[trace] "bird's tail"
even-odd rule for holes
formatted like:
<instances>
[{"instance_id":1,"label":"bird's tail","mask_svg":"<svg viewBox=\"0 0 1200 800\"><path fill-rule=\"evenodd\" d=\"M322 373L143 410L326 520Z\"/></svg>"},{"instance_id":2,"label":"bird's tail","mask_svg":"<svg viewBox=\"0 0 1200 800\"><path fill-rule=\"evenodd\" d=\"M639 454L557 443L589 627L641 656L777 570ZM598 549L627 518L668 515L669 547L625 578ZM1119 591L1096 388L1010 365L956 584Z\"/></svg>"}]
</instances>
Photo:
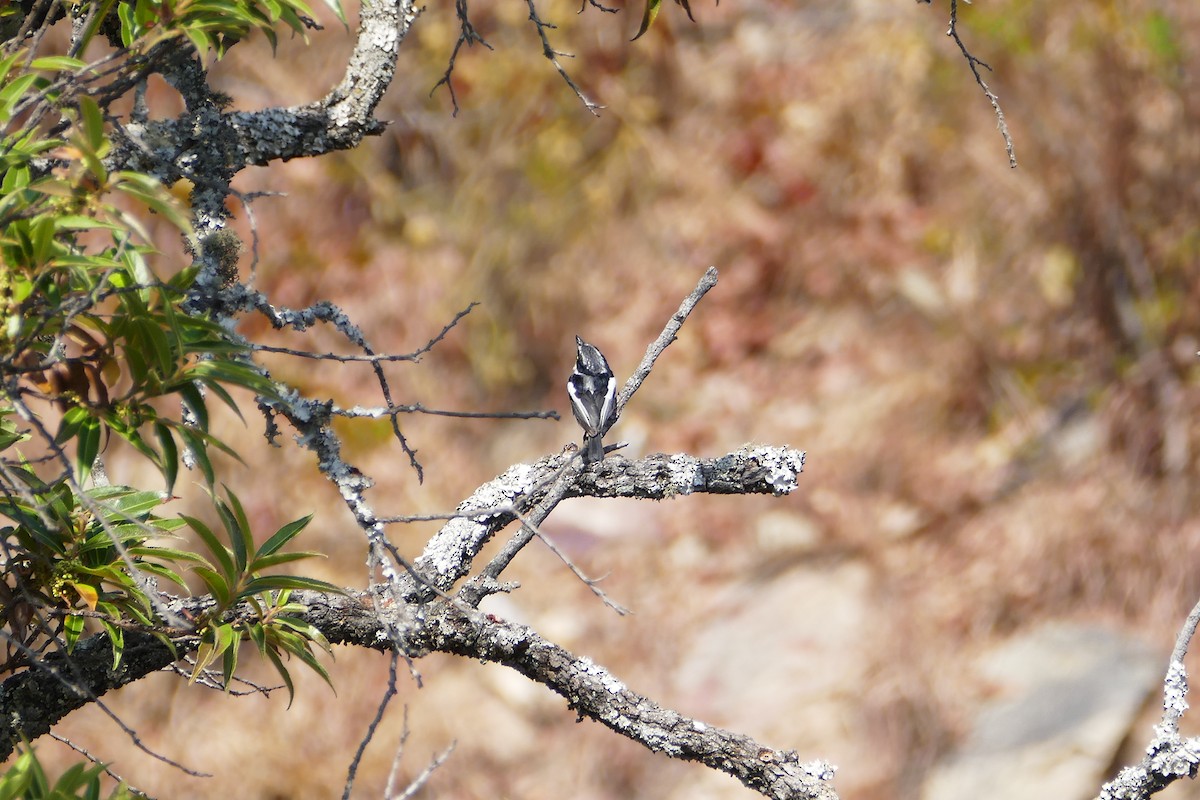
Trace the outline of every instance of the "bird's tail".
<instances>
[{"instance_id":1,"label":"bird's tail","mask_svg":"<svg viewBox=\"0 0 1200 800\"><path fill-rule=\"evenodd\" d=\"M601 436L589 436L586 433L584 438L585 450L584 463L588 464L600 461L604 458L604 450Z\"/></svg>"}]
</instances>

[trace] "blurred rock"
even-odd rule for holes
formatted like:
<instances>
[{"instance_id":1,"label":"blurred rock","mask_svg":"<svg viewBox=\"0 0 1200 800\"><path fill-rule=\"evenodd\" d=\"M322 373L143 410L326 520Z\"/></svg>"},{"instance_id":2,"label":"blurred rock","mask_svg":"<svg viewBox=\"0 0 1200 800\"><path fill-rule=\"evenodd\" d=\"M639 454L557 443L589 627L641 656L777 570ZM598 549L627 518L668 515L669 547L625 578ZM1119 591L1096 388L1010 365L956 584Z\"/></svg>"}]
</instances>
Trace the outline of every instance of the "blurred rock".
<instances>
[{"instance_id":1,"label":"blurred rock","mask_svg":"<svg viewBox=\"0 0 1200 800\"><path fill-rule=\"evenodd\" d=\"M1063 624L1049 624L1016 637L980 658L976 668L982 678L996 685L996 696L978 712L973 729L958 752L932 771L921 797L925 800L1014 800L1038 797L1066 800L1095 797L1115 754L1147 696L1156 689L1166 658L1151 652L1140 642L1103 628Z\"/></svg>"},{"instance_id":2,"label":"blurred rock","mask_svg":"<svg viewBox=\"0 0 1200 800\"><path fill-rule=\"evenodd\" d=\"M756 538L760 551L772 557L806 553L811 552L822 541L822 532L817 522L811 516L784 511L769 511L761 514L758 518L756 526Z\"/></svg>"}]
</instances>

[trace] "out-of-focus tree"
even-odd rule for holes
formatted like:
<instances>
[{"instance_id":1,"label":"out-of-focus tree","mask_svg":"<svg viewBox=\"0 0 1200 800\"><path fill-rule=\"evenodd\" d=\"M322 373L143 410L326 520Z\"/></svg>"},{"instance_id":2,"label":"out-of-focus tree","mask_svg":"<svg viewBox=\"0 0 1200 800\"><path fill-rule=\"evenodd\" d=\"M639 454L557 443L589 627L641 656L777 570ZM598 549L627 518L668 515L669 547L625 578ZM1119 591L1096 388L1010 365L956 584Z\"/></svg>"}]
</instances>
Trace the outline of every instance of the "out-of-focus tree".
<instances>
[{"instance_id":1,"label":"out-of-focus tree","mask_svg":"<svg viewBox=\"0 0 1200 800\"><path fill-rule=\"evenodd\" d=\"M235 112L209 81L210 65L250 35L276 41L278 27L303 38L320 26L301 0L30 2L0 9L0 121L4 126L0 219L4 272L0 274L0 512L5 518L0 613L6 647L0 696L0 752L7 756L78 708L98 704L105 693L167 667L195 683L228 691L237 686L240 645L251 643L292 695L294 662L333 680L317 653L343 642L390 654L393 680L381 692L380 714L394 694L397 665L436 651L501 663L565 696L572 709L657 752L727 772L766 796L833 797L830 766L682 716L630 691L610 673L520 625L477 610L483 598L515 588L501 574L562 498L573 496L660 498L696 492L782 494L794 490L804 454L783 447L744 448L712 460L681 455L580 465L574 449L508 470L464 501L418 557L406 556L385 535L387 520L367 501L372 479L342 457L335 420L385 419L416 480L424 477L416 448L402 432L401 418L422 413L545 418L552 412L497 414L443 411L396 401L384 367L395 361L416 361L450 333L458 317L413 353L379 354L356 323L328 300L300 308L281 307L253 286L254 262L242 269L245 246L228 224L239 204L248 214L254 198L235 191L230 182L244 168L349 149L385 129L372 113L395 74L396 56L421 10L411 2L366 2L342 80L320 99L306 105ZM305 516L259 537L236 491L224 486L216 453L237 454L209 425L216 407L264 419L267 443L276 445L286 424L346 502L367 551L368 581L364 590L343 590L308 575L281 574L278 568L317 554L286 549L311 520ZM269 353L292 359L366 363L375 374L382 406L344 408L331 399L306 397L268 370L260 356ZM79 768L52 782L25 749L0 784L3 796L98 794L101 767ZM311 351L242 338L235 327L249 315L298 334L320 324L335 330L352 352ZM618 415L716 276L710 272L665 329L617 400ZM209 521L170 509L181 466L200 477L212 502ZM527 0L528 16L546 57L587 111L601 109L566 70L536 3ZM1013 146L997 98L983 78L988 67L968 52L958 32L958 3L950 0L950 33L995 112L1013 164ZM465 45L486 44L462 0L454 7L459 28L443 81L457 111L455 61ZM154 483L105 473L104 451L125 447L154 469ZM153 106L149 83L158 76L172 87L185 109L172 119ZM509 524L519 529L490 561L475 564L484 546ZM637 39L659 14L660 0L647 2ZM578 574L597 595L619 610L587 577Z\"/></svg>"}]
</instances>

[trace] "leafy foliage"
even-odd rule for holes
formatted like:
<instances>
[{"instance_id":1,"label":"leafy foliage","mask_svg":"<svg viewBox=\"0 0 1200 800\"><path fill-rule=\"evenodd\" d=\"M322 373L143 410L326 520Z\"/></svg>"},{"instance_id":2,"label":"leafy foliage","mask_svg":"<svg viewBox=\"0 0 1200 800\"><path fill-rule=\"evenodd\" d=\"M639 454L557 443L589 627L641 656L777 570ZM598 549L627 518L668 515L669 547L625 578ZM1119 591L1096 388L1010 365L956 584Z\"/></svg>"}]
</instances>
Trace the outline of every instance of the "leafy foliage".
<instances>
[{"instance_id":1,"label":"leafy foliage","mask_svg":"<svg viewBox=\"0 0 1200 800\"><path fill-rule=\"evenodd\" d=\"M187 0L137 0L118 4L117 11L120 21L120 38L123 45L129 47L142 40L152 40L154 32L165 29L187 37L199 52L213 51L219 56L253 30L263 33L274 47L277 41L275 25L281 21L295 33L304 36L312 21L312 10L301 0L217 0L209 2L191 2ZM337 0L327 0L327 4L345 24L344 12Z\"/></svg>"},{"instance_id":2,"label":"leafy foliage","mask_svg":"<svg viewBox=\"0 0 1200 800\"><path fill-rule=\"evenodd\" d=\"M315 554L281 552L307 524L309 517L284 526L256 550L241 504L233 494L215 504L231 547L196 520L163 515L183 465L196 470L210 489L216 480L212 452L236 453L209 429L213 397L240 416L238 391L277 399L277 387L253 364L244 341L212 320L187 312L196 269L162 268L146 220L155 216L182 237L190 252L200 252L186 204L149 174L111 169L111 101L131 88L163 44L222 56L232 44L258 29L275 45L277 22L302 35L314 24L304 0L138 0L130 2L101 1L74 10L93 12L76 34L70 55L34 56L42 37L15 34L24 17L8 6L0 15L0 262L0 511L5 549L0 566L0 624L9 643L0 672L22 670L49 647L73 648L85 631L103 629L113 641L115 667L123 656L124 630L148 630L169 644L183 635L202 638L196 675L222 657L227 683L236 667L237 642L249 638L293 688L282 658L295 656L329 680L310 648L329 644L301 618L289 595L297 588L337 591L322 581L268 574L277 567ZM94 479L99 457L112 442L124 442L157 470L165 491L145 491ZM216 597L215 609L186 631L169 626L155 581L166 580L186 591L189 567ZM89 65L77 57L98 33L124 48ZM211 561L179 544L177 531L189 523L200 537ZM327 1L344 23L337 0Z\"/></svg>"},{"instance_id":3,"label":"leafy foliage","mask_svg":"<svg viewBox=\"0 0 1200 800\"><path fill-rule=\"evenodd\" d=\"M201 643L192 676L192 681L221 657L224 686L228 688L237 664L239 642L244 639L252 640L262 656L271 662L286 685L290 698L294 697L294 685L280 653L297 657L332 686L328 673L312 652L313 643L330 653L330 646L320 631L301 618L302 607L289 602L291 591L298 589L340 593L341 589L326 582L301 576L263 575L264 571L280 565L322 554L313 552L281 552L282 548L298 535L313 518L307 516L284 525L256 549L244 509L234 493L226 489L228 501L214 500L229 547L203 521L187 516L182 517L200 538L212 557L212 561L201 559L194 570L217 601L214 610L204 621Z\"/></svg>"},{"instance_id":4,"label":"leafy foliage","mask_svg":"<svg viewBox=\"0 0 1200 800\"><path fill-rule=\"evenodd\" d=\"M61 620L63 641L70 650L84 631L86 617L74 611L85 611L98 620L113 641L114 668L123 654L123 628L130 625L154 632L158 625L144 575L165 579L186 588L178 570L180 563L196 560L190 553L150 542L184 526L181 519L165 519L152 513L163 501L159 493L135 491L126 487L98 487L77 496L66 483L47 485L29 467L13 469L23 480L25 492L0 500L0 512L18 524L0 529L11 555L4 565L0 587L0 622L9 629L12 640L27 644L3 667L8 670L28 665L27 654L45 634L43 626L32 624L44 613Z\"/></svg>"},{"instance_id":5,"label":"leafy foliage","mask_svg":"<svg viewBox=\"0 0 1200 800\"><path fill-rule=\"evenodd\" d=\"M99 800L101 793L100 775L105 769L104 763L87 766L78 763L67 770L52 783L32 748L26 748L0 779L0 800L14 800L19 797L28 800L66 800L70 798L86 798L90 800ZM107 800L129 800L137 796L122 783L107 795Z\"/></svg>"},{"instance_id":6,"label":"leafy foliage","mask_svg":"<svg viewBox=\"0 0 1200 800\"><path fill-rule=\"evenodd\" d=\"M638 31L632 39L636 40L646 33L657 17L661 7L662 0L647 0L642 19ZM691 21L695 21L690 8L689 0L675 0L676 4L682 7Z\"/></svg>"}]
</instances>

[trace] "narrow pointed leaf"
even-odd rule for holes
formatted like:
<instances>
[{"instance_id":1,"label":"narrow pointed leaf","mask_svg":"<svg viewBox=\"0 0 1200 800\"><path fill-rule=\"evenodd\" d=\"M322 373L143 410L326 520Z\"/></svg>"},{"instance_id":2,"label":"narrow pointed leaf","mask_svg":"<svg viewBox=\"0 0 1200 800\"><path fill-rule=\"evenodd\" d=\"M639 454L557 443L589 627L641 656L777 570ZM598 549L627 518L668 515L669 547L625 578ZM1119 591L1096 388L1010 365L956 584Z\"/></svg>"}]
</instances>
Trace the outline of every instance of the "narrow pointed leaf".
<instances>
[{"instance_id":1,"label":"narrow pointed leaf","mask_svg":"<svg viewBox=\"0 0 1200 800\"><path fill-rule=\"evenodd\" d=\"M217 561L226 578L232 581L237 575L232 558L228 550L220 541L208 526L196 518L181 514L180 518L184 519L202 540Z\"/></svg>"},{"instance_id":2,"label":"narrow pointed leaf","mask_svg":"<svg viewBox=\"0 0 1200 800\"><path fill-rule=\"evenodd\" d=\"M314 518L311 514L285 524L260 547L256 555L260 557L272 555L302 531Z\"/></svg>"},{"instance_id":3,"label":"narrow pointed leaf","mask_svg":"<svg viewBox=\"0 0 1200 800\"><path fill-rule=\"evenodd\" d=\"M289 589L307 590L328 593L345 594L345 589L324 581L300 576L274 575L256 578L247 583L244 589L244 594L260 594L267 591Z\"/></svg>"},{"instance_id":4,"label":"narrow pointed leaf","mask_svg":"<svg viewBox=\"0 0 1200 800\"><path fill-rule=\"evenodd\" d=\"M67 644L68 651L72 651L84 629L85 621L82 616L72 615L68 615L63 620L63 626L64 634Z\"/></svg>"},{"instance_id":5,"label":"narrow pointed leaf","mask_svg":"<svg viewBox=\"0 0 1200 800\"><path fill-rule=\"evenodd\" d=\"M642 20L638 31L631 41L635 41L643 35L650 27L656 18L659 12L662 0L647 0Z\"/></svg>"},{"instance_id":6,"label":"narrow pointed leaf","mask_svg":"<svg viewBox=\"0 0 1200 800\"><path fill-rule=\"evenodd\" d=\"M101 422L94 417L89 416L80 424L77 443L77 465L80 483L85 481L90 474L99 451L101 439Z\"/></svg>"},{"instance_id":7,"label":"narrow pointed leaf","mask_svg":"<svg viewBox=\"0 0 1200 800\"><path fill-rule=\"evenodd\" d=\"M232 587L218 572L205 567L194 567L193 571L204 583L217 600L220 607L225 608L231 604L232 598Z\"/></svg>"},{"instance_id":8,"label":"narrow pointed leaf","mask_svg":"<svg viewBox=\"0 0 1200 800\"><path fill-rule=\"evenodd\" d=\"M288 692L289 701L288 708L290 708L295 695L294 684L289 672L283 663L275 649L268 647L265 654L280 675Z\"/></svg>"},{"instance_id":9,"label":"narrow pointed leaf","mask_svg":"<svg viewBox=\"0 0 1200 800\"><path fill-rule=\"evenodd\" d=\"M154 426L156 434L162 449L161 466L166 485L165 491L168 496L172 495L174 486L178 475L179 463L179 453L170 426L157 421Z\"/></svg>"}]
</instances>

